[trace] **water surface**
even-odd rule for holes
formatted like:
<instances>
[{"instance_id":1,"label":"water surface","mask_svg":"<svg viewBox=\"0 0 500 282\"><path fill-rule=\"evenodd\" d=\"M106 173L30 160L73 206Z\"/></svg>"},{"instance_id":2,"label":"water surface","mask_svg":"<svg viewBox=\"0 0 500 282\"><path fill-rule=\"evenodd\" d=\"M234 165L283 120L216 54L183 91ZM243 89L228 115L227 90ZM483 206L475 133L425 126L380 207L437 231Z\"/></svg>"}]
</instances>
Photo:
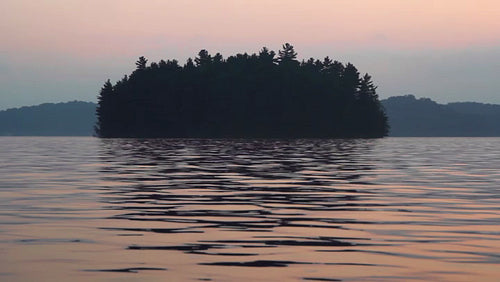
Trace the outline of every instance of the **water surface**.
<instances>
[{"instance_id":1,"label":"water surface","mask_svg":"<svg viewBox=\"0 0 500 282\"><path fill-rule=\"evenodd\" d=\"M389 138L373 140L208 140L128 139L1 137L0 145L0 281L106 280L131 281L453 281L498 281L500 277L500 178L500 138Z\"/></svg>"}]
</instances>

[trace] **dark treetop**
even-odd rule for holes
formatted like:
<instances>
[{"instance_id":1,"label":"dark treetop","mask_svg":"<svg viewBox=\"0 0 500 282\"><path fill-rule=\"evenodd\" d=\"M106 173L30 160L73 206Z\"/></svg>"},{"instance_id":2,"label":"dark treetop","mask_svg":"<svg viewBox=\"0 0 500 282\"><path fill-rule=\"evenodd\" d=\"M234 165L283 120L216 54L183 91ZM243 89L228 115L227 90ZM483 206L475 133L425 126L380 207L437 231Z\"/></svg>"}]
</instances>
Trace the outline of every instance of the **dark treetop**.
<instances>
[{"instance_id":1,"label":"dark treetop","mask_svg":"<svg viewBox=\"0 0 500 282\"><path fill-rule=\"evenodd\" d=\"M226 59L220 54L211 55L202 49L194 60L190 59L181 67L176 60L161 61L147 65L147 59L140 57L133 72L113 85L109 80L103 86L98 98L96 134L101 137L172 137L205 138L271 138L382 137L388 134L387 118L377 96L371 77L367 74L361 77L354 65L333 61L327 57L322 60L311 59L300 62L296 60L297 54L290 44L284 44L278 55L264 47L258 54L237 54Z\"/></svg>"}]
</instances>

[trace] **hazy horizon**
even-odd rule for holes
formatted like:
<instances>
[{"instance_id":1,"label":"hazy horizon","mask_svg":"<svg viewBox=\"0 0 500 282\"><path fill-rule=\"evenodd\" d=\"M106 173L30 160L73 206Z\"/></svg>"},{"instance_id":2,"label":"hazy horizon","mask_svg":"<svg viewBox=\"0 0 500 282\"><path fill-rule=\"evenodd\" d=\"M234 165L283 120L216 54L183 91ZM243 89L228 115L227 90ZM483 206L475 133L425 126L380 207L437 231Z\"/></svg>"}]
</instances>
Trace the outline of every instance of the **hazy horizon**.
<instances>
[{"instance_id":1,"label":"hazy horizon","mask_svg":"<svg viewBox=\"0 0 500 282\"><path fill-rule=\"evenodd\" d=\"M206 49L211 53L221 52L225 57L238 53L254 53L264 46L277 51L285 41L294 45L300 59L330 57L345 63L352 62L363 73L370 73L377 85L380 98L410 94L430 98L440 103L467 101L500 104L500 82L496 76L500 71L500 3L496 1L403 1L394 0L372 1L276 1L152 1L107 1L53 0L49 1L5 0L0 3L0 35L6 39L0 47L0 109L77 100L95 102L99 90L106 79L117 80L135 68L134 63L139 56L145 56L150 62L162 59L177 59L183 64L188 57L194 57L200 49Z\"/></svg>"}]
</instances>

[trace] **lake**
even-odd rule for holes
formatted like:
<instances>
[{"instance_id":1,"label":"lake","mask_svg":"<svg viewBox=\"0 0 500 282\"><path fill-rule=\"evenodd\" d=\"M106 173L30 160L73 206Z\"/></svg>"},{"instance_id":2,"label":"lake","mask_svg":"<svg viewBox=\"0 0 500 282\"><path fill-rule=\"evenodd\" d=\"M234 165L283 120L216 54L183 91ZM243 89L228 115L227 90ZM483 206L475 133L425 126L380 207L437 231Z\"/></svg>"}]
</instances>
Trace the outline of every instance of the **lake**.
<instances>
[{"instance_id":1,"label":"lake","mask_svg":"<svg viewBox=\"0 0 500 282\"><path fill-rule=\"evenodd\" d=\"M500 138L396 138L340 140L213 140L151 139L100 139L87 137L0 137L0 281L168 281L500 281Z\"/></svg>"}]
</instances>

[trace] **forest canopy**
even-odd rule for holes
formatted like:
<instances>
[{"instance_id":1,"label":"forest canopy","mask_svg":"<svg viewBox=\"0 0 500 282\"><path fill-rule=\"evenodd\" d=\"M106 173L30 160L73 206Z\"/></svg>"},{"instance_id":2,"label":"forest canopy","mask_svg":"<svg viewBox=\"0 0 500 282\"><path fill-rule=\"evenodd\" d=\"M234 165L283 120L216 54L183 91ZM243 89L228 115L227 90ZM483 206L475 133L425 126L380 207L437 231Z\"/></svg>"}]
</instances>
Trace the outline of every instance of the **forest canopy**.
<instances>
[{"instance_id":1,"label":"forest canopy","mask_svg":"<svg viewBox=\"0 0 500 282\"><path fill-rule=\"evenodd\" d=\"M140 57L136 63L136 69L114 84L107 80L103 86L98 97L96 134L101 137L243 138L333 138L382 137L388 134L387 117L380 103L370 75L361 75L354 65L331 60L328 56L321 60L312 58L299 61L293 46L287 43L277 54L265 47L257 54L238 54L225 58L219 52L213 55L202 49L194 59L189 58L183 66L175 59L149 63L145 57Z\"/></svg>"}]
</instances>

